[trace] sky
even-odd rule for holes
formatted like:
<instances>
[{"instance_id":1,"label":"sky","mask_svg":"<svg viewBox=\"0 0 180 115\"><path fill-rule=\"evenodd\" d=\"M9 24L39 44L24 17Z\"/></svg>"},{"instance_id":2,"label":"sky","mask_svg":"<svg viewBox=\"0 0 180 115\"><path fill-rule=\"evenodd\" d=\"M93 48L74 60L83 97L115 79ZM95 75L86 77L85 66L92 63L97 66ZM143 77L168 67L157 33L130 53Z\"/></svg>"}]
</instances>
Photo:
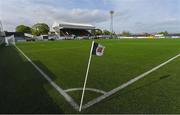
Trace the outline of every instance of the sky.
<instances>
[{"instance_id":1,"label":"sky","mask_svg":"<svg viewBox=\"0 0 180 115\"><path fill-rule=\"evenodd\" d=\"M97 27L97 28L106 29L110 30L110 16L109 11L114 9L114 30L116 33L120 33L124 31L128 31L132 33L141 33L146 32L151 33L163 31L167 31L173 33L180 32L180 0L0 0L0 19L2 22L4 30L11 31L15 31L15 26L22 24L26 25L31 26L36 23L47 23L51 27L55 21L59 22L60 21L82 23L86 23L91 24Z\"/></svg>"}]
</instances>

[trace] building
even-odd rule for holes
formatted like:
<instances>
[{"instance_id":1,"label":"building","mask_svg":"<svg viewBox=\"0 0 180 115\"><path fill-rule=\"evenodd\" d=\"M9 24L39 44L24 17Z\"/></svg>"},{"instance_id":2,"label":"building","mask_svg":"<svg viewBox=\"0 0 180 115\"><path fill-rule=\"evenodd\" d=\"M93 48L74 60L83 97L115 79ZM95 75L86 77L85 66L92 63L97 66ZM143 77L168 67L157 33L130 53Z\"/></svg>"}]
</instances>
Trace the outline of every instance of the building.
<instances>
[{"instance_id":1,"label":"building","mask_svg":"<svg viewBox=\"0 0 180 115\"><path fill-rule=\"evenodd\" d=\"M168 34L167 37L170 38L180 38L180 33L171 33L173 34Z\"/></svg>"},{"instance_id":2,"label":"building","mask_svg":"<svg viewBox=\"0 0 180 115\"><path fill-rule=\"evenodd\" d=\"M161 38L165 38L164 34L155 34L155 36L154 34L155 38L160 39Z\"/></svg>"},{"instance_id":3,"label":"building","mask_svg":"<svg viewBox=\"0 0 180 115\"><path fill-rule=\"evenodd\" d=\"M147 33L143 33L139 34L131 34L128 36L124 36L121 34L118 35L118 38L123 39L152 39L156 38L152 35Z\"/></svg>"},{"instance_id":4,"label":"building","mask_svg":"<svg viewBox=\"0 0 180 115\"><path fill-rule=\"evenodd\" d=\"M85 38L89 38L94 36L93 33L93 32L95 29L95 27L93 25L87 24L74 23L62 22L55 22L52 27L59 39L71 39L78 38L80 39Z\"/></svg>"},{"instance_id":5,"label":"building","mask_svg":"<svg viewBox=\"0 0 180 115\"><path fill-rule=\"evenodd\" d=\"M15 39L16 42L23 41L27 40L26 39L25 36L23 32L9 32L5 31L5 36L8 37L14 35Z\"/></svg>"}]
</instances>

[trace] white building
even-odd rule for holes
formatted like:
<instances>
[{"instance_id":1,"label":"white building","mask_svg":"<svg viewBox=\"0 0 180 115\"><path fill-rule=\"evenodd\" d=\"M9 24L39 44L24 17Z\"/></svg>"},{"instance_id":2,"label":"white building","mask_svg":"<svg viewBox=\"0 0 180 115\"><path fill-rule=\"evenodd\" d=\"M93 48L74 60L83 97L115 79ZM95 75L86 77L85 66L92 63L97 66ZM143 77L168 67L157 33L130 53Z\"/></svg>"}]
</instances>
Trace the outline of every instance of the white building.
<instances>
[{"instance_id":1,"label":"white building","mask_svg":"<svg viewBox=\"0 0 180 115\"><path fill-rule=\"evenodd\" d=\"M154 34L155 38L165 38L164 34L155 34L155 36Z\"/></svg>"},{"instance_id":2,"label":"white building","mask_svg":"<svg viewBox=\"0 0 180 115\"><path fill-rule=\"evenodd\" d=\"M95 30L95 27L93 25L87 24L76 23L62 22L55 22L52 27L56 34L57 35L59 36L59 39L67 39L82 38L90 38L88 37L93 36L92 33L93 30Z\"/></svg>"}]
</instances>

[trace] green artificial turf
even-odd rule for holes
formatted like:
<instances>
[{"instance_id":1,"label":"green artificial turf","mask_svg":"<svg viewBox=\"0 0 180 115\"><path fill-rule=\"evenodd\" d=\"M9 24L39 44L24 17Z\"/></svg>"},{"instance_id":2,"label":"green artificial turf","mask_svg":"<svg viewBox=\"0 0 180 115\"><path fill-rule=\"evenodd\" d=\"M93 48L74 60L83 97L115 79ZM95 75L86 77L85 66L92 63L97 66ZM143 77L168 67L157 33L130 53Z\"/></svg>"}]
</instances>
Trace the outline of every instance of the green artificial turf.
<instances>
[{"instance_id":1,"label":"green artificial turf","mask_svg":"<svg viewBox=\"0 0 180 115\"><path fill-rule=\"evenodd\" d=\"M104 55L101 57L94 56L93 55L87 83L87 88L94 88L109 91L143 73L164 62L176 55L180 53L180 39L162 39L156 40L152 39L130 40L117 40L96 40L96 42L100 43L106 47ZM34 113L78 113L65 101L63 97L56 92L48 83L18 51L13 47L6 48L1 48L0 51L1 56L0 71L2 76L0 81L2 90L4 96L8 94L7 100L3 100L3 95L0 99L5 105L2 112L6 113L11 112L15 113L19 112ZM152 73L141 80L111 96L99 103L83 111L83 113L180 113L180 103L179 99L180 93L179 94L180 86L178 86L180 73L179 69L180 65L180 58L179 58L160 69ZM59 41L37 42L17 43L17 46L34 62L46 73L61 87L64 89L84 87L83 86L91 44L91 40L84 40L80 41ZM101 94L93 92L87 91L86 90L84 104L96 97L97 97ZM81 91L69 92L69 94L80 104ZM19 103L19 107L15 106L17 98L11 95L16 95L21 102L25 101L25 106ZM12 86L14 90L10 90ZM35 97L36 101L32 101ZM9 107L13 106L13 108Z\"/></svg>"},{"instance_id":2,"label":"green artificial turf","mask_svg":"<svg viewBox=\"0 0 180 115\"><path fill-rule=\"evenodd\" d=\"M49 83L44 80L38 72L33 68L31 64L24 59L16 50L14 47L2 47L4 48L0 48L0 91L1 89L0 98L0 113L63 113L63 111L54 101L48 93L48 89ZM51 89L53 88L49 88L49 90Z\"/></svg>"}]
</instances>

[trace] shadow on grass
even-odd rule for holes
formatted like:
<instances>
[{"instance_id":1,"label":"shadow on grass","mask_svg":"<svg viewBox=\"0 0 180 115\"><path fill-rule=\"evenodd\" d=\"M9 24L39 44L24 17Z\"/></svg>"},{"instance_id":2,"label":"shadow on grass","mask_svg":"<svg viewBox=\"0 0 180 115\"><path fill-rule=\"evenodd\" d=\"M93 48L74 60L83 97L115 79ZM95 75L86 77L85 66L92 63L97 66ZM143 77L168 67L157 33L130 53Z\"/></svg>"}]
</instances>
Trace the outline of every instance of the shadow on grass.
<instances>
[{"instance_id":1,"label":"shadow on grass","mask_svg":"<svg viewBox=\"0 0 180 115\"><path fill-rule=\"evenodd\" d=\"M1 47L0 50L0 92L1 90L0 97L0 113L63 113L62 109L56 104L52 98L48 93L46 86L49 84L33 66L28 62L22 58L14 47ZM39 62L34 62L37 63L41 63Z\"/></svg>"},{"instance_id":2,"label":"shadow on grass","mask_svg":"<svg viewBox=\"0 0 180 115\"><path fill-rule=\"evenodd\" d=\"M135 92L135 91L143 88L146 87L150 86L159 82L162 80L168 79L168 78L172 76L169 75L164 75L160 77L159 78L159 79L154 80L150 82L148 82L142 85L135 88L130 89L122 92L123 93L115 93L115 94L111 96L106 99L106 101L104 101L101 102L101 104L106 102L107 101L111 101L110 100L118 97L123 95L127 95L129 93Z\"/></svg>"}]
</instances>

